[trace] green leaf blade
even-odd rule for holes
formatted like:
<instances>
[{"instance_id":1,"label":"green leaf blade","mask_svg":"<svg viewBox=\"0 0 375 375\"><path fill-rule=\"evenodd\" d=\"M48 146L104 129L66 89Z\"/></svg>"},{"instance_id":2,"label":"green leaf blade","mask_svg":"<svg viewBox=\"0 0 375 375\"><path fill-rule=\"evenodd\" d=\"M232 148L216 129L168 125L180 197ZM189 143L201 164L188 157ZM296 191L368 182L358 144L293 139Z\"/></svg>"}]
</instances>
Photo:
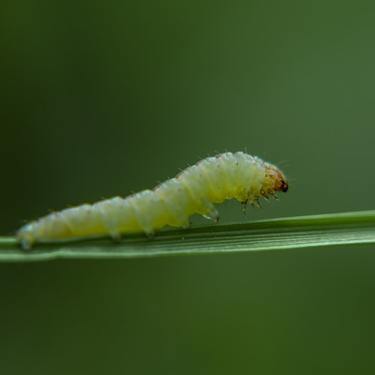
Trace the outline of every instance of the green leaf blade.
<instances>
[{"instance_id":1,"label":"green leaf blade","mask_svg":"<svg viewBox=\"0 0 375 375\"><path fill-rule=\"evenodd\" d=\"M84 258L96 259L107 258L133 258L163 256L211 254L274 250L272 251L325 246L375 243L375 210L367 211L346 213L315 215L275 219L234 224L204 226L183 230L170 230L161 232L151 239L141 235L134 235L124 238L121 242L115 243L106 238L93 240L37 245L30 251L22 251L14 238L0 238L0 262L19 262L49 260L63 258L73 259Z\"/></svg>"}]
</instances>

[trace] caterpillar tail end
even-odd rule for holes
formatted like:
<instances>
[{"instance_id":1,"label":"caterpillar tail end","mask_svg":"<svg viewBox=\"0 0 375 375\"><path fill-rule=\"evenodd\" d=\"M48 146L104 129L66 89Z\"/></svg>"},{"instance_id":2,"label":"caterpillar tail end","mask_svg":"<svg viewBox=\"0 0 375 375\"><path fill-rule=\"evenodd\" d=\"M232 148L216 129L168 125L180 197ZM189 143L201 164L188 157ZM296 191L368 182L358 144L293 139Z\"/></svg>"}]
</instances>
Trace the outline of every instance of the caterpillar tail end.
<instances>
[{"instance_id":1,"label":"caterpillar tail end","mask_svg":"<svg viewBox=\"0 0 375 375\"><path fill-rule=\"evenodd\" d=\"M31 250L32 246L35 242L35 237L33 236L32 229L32 225L28 224L29 225L26 225L20 229L18 231L16 235L17 240L19 243L22 249L23 250L27 251Z\"/></svg>"}]
</instances>

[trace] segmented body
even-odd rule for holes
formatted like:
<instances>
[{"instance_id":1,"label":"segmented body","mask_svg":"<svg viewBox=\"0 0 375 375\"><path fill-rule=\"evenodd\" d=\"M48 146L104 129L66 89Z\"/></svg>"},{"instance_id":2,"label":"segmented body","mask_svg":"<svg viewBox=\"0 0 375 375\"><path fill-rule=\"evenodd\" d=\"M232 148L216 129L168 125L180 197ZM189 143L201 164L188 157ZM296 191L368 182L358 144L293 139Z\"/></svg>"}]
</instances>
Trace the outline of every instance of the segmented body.
<instances>
[{"instance_id":1,"label":"segmented body","mask_svg":"<svg viewBox=\"0 0 375 375\"><path fill-rule=\"evenodd\" d=\"M268 197L279 191L287 191L288 187L284 174L275 166L242 152L231 153L227 152L213 157L209 157L186 169L174 178L170 179L150 190L145 190L125 198L117 197L92 204L86 204L50 214L26 225L19 230L17 234L18 239L24 249L29 249L34 242L50 242L95 237L109 235L114 238L119 238L122 234L142 232L150 234L166 226L179 227L189 227L189 217L194 214L199 214L214 220L218 220L218 213L214 205L228 199L235 199L243 203L251 203L256 204L261 197Z\"/></svg>"}]
</instances>

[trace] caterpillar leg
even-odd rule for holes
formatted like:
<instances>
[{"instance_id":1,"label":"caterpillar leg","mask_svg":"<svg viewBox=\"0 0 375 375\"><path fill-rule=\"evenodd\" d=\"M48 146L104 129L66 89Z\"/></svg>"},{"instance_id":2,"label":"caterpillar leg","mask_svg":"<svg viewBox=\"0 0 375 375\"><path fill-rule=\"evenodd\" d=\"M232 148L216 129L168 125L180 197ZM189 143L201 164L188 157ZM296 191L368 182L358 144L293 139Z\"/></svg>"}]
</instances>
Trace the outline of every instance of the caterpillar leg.
<instances>
[{"instance_id":1,"label":"caterpillar leg","mask_svg":"<svg viewBox=\"0 0 375 375\"><path fill-rule=\"evenodd\" d=\"M119 223L118 216L115 211L116 203L121 202L122 198L116 197L109 200L100 202L93 206L93 210L97 210L102 220L101 220L107 230L108 235L111 237L114 242L119 242L121 239L121 233L119 230Z\"/></svg>"},{"instance_id":2,"label":"caterpillar leg","mask_svg":"<svg viewBox=\"0 0 375 375\"><path fill-rule=\"evenodd\" d=\"M112 240L117 243L121 241L122 237L121 233L117 231L109 231L109 235Z\"/></svg>"},{"instance_id":3,"label":"caterpillar leg","mask_svg":"<svg viewBox=\"0 0 375 375\"><path fill-rule=\"evenodd\" d=\"M260 200L259 199L255 199L252 203L251 201L251 205L255 208L261 208Z\"/></svg>"},{"instance_id":4,"label":"caterpillar leg","mask_svg":"<svg viewBox=\"0 0 375 375\"><path fill-rule=\"evenodd\" d=\"M204 217L210 220L217 222L219 221L219 213L215 207L211 204L207 206L207 211L202 214Z\"/></svg>"},{"instance_id":5,"label":"caterpillar leg","mask_svg":"<svg viewBox=\"0 0 375 375\"><path fill-rule=\"evenodd\" d=\"M246 200L241 202L240 201L241 207L241 209L244 215L246 215L247 211L248 204L248 200Z\"/></svg>"},{"instance_id":6,"label":"caterpillar leg","mask_svg":"<svg viewBox=\"0 0 375 375\"><path fill-rule=\"evenodd\" d=\"M105 223L108 233L108 234L114 242L118 242L120 241L122 236L118 229L118 225L115 221L110 218L109 217Z\"/></svg>"}]
</instances>

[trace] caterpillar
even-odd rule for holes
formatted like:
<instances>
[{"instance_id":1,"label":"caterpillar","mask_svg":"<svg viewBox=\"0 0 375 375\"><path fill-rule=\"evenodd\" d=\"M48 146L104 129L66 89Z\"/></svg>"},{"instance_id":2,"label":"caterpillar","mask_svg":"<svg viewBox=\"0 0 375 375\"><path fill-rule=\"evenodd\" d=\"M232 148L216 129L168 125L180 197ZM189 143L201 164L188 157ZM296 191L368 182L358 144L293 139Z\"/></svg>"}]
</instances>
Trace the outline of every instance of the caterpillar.
<instances>
[{"instance_id":1,"label":"caterpillar","mask_svg":"<svg viewBox=\"0 0 375 375\"><path fill-rule=\"evenodd\" d=\"M152 190L145 190L124 198L116 197L98 202L65 209L48 215L27 224L20 228L17 233L17 238L22 248L26 250L31 249L33 243L62 241L96 237L108 235L117 240L124 234L143 232L147 235L151 235L156 231L166 226L187 228L190 224L189 219L193 214L198 214L218 222L219 215L214 205L229 199L235 199L243 204L250 203L257 206L261 197L266 198L273 196L279 191L286 192L288 188L288 183L282 171L275 166L256 157L243 152L227 152L215 156L206 158L184 170L175 177L160 184Z\"/></svg>"}]
</instances>

